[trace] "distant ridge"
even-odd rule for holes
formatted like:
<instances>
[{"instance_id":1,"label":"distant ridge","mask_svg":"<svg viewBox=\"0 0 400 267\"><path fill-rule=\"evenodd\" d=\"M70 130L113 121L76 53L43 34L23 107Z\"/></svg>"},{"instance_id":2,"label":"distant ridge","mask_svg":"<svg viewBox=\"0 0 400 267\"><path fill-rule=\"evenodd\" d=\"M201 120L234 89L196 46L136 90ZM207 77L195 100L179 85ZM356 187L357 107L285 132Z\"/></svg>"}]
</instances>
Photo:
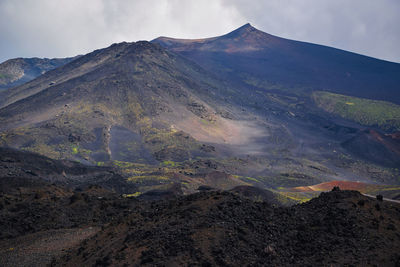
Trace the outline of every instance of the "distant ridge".
<instances>
[{"instance_id":1,"label":"distant ridge","mask_svg":"<svg viewBox=\"0 0 400 267\"><path fill-rule=\"evenodd\" d=\"M45 58L20 58L10 59L0 64L0 90L20 85L33 79L41 75L50 70L54 69L58 67L66 64L71 61L75 59L80 56L64 58L55 58L51 59Z\"/></svg>"}]
</instances>

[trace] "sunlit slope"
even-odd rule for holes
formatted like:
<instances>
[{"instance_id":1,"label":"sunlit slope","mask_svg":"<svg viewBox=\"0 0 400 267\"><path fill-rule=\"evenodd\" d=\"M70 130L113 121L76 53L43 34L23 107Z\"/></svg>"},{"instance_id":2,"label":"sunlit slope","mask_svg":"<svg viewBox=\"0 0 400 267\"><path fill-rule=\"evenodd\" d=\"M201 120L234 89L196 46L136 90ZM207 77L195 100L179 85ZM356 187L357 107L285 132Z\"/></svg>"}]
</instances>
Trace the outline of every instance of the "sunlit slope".
<instances>
[{"instance_id":1,"label":"sunlit slope","mask_svg":"<svg viewBox=\"0 0 400 267\"><path fill-rule=\"evenodd\" d=\"M183 161L196 156L228 153L229 147L217 152L215 146L230 146L241 153L249 145L250 153L262 152L252 145L253 139L269 134L256 122L249 121L247 115L235 115L237 108L220 102L220 96L228 89L226 85L193 63L156 45L145 42L116 44L103 50L95 51L13 90L6 99L7 103L0 111L1 131L1 145L35 151L54 158L68 158L95 163L107 161L111 159L149 163L165 160Z\"/></svg>"}]
</instances>

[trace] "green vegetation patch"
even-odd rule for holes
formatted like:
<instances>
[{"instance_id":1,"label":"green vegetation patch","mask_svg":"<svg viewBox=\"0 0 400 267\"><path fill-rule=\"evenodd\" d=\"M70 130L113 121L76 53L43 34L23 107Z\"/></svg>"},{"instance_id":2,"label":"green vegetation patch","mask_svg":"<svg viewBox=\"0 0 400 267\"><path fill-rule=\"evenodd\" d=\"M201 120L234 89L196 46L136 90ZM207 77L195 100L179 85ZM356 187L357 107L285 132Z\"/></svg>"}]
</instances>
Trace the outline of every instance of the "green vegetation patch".
<instances>
[{"instance_id":1,"label":"green vegetation patch","mask_svg":"<svg viewBox=\"0 0 400 267\"><path fill-rule=\"evenodd\" d=\"M134 176L127 179L128 181L133 182L138 182L138 183L142 182L151 181L169 181L169 178L165 176L157 175L143 175L141 176Z\"/></svg>"},{"instance_id":2,"label":"green vegetation patch","mask_svg":"<svg viewBox=\"0 0 400 267\"><path fill-rule=\"evenodd\" d=\"M389 102L360 98L326 92L318 91L312 94L312 98L318 106L328 112L339 116L346 119L351 120L365 126L377 126L384 130L400 130L400 106Z\"/></svg>"},{"instance_id":3,"label":"green vegetation patch","mask_svg":"<svg viewBox=\"0 0 400 267\"><path fill-rule=\"evenodd\" d=\"M137 197L141 195L143 193L141 192L134 192L136 193L128 194L123 194L122 196L126 198L135 197Z\"/></svg>"},{"instance_id":4,"label":"green vegetation patch","mask_svg":"<svg viewBox=\"0 0 400 267\"><path fill-rule=\"evenodd\" d=\"M177 166L176 162L172 161L163 161L163 165L173 167Z\"/></svg>"},{"instance_id":5,"label":"green vegetation patch","mask_svg":"<svg viewBox=\"0 0 400 267\"><path fill-rule=\"evenodd\" d=\"M250 177L246 177L243 179L247 182L248 181L255 182L259 182L256 178Z\"/></svg>"},{"instance_id":6,"label":"green vegetation patch","mask_svg":"<svg viewBox=\"0 0 400 267\"><path fill-rule=\"evenodd\" d=\"M74 146L72 148L72 154L74 155L78 154L78 147Z\"/></svg>"}]
</instances>

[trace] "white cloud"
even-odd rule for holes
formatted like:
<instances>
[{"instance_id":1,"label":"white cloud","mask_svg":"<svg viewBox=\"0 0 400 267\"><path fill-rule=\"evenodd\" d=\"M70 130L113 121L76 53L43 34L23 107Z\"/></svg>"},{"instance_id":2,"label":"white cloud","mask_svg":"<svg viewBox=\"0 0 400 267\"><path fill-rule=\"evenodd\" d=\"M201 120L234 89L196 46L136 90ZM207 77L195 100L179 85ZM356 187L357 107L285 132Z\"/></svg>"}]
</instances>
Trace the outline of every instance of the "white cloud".
<instances>
[{"instance_id":1,"label":"white cloud","mask_svg":"<svg viewBox=\"0 0 400 267\"><path fill-rule=\"evenodd\" d=\"M208 0L189 0L185 1L173 0L169 1L155 0L124 1L90 0L81 1L77 0L18 0L0 0L0 61L17 56L28 57L62 57L85 53L89 51L107 46L115 42L145 40L151 40L159 36L179 36L187 38L220 35L244 23L235 7L226 7L220 1Z\"/></svg>"}]
</instances>

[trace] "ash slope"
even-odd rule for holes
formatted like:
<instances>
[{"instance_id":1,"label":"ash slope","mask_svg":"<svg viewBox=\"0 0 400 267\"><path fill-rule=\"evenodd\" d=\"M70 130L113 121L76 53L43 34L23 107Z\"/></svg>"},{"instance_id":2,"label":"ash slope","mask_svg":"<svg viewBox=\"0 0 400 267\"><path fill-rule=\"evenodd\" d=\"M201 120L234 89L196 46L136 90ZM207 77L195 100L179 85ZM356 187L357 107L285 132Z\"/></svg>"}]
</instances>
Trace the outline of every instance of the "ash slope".
<instances>
[{"instance_id":1,"label":"ash slope","mask_svg":"<svg viewBox=\"0 0 400 267\"><path fill-rule=\"evenodd\" d=\"M329 47L285 39L255 29L249 23L232 32L218 37L203 39L179 39L160 37L151 42L159 44L196 62L205 69L213 72L241 87L233 99L235 103L281 125L286 125L286 130L296 136L295 146L301 154L309 155L315 153L310 147L324 147L328 143L340 142L345 145L333 146L331 151L338 151L345 148L341 153L364 159L371 163L392 167L399 166L399 155L391 156L398 145L398 140L389 137L388 143L378 139L367 142L361 136L366 127L377 131L391 134L399 129L396 125L400 122L400 117L387 118L374 107L369 110L370 115L366 114L355 105L352 116L342 117L333 115L325 110L335 110L334 106L325 107L324 112L312 98L314 91L326 91L348 96L358 97L362 100L370 99L383 100L398 104L400 103L400 64L388 62ZM379 120L388 126L366 124L362 124L353 119L358 116L368 121ZM376 157L364 156L363 150L375 151ZM309 143L311 139L320 140L330 134L333 134L324 142ZM345 106L355 104L350 101ZM354 146L347 146L351 142Z\"/></svg>"},{"instance_id":2,"label":"ash slope","mask_svg":"<svg viewBox=\"0 0 400 267\"><path fill-rule=\"evenodd\" d=\"M315 90L324 90L336 93L372 99L389 101L400 104L400 94L399 90L400 78L400 64L376 59L329 47L285 39L262 32L247 24L228 34L216 38L188 40L160 37L152 41L191 59L207 69L248 86L263 89L281 89L287 87L297 88L307 92Z\"/></svg>"},{"instance_id":3,"label":"ash slope","mask_svg":"<svg viewBox=\"0 0 400 267\"><path fill-rule=\"evenodd\" d=\"M118 266L130 265L137 266L172 265L214 266L275 265L284 266L325 265L377 265L394 266L400 262L397 252L400 248L400 238L396 231L400 225L400 209L398 205L367 198L355 191L337 191L321 194L321 196L304 204L288 208L273 208L267 203L255 203L226 192L198 193L167 202L160 202L141 206L127 217L113 223L59 260L53 261L53 266L87 265Z\"/></svg>"},{"instance_id":4,"label":"ash slope","mask_svg":"<svg viewBox=\"0 0 400 267\"><path fill-rule=\"evenodd\" d=\"M226 90L227 86L195 64L179 56L147 42L116 44L108 48L93 52L55 70L47 73L28 83L9 91L0 114L5 145L28 149L57 158L72 158L97 162L112 159L124 159L124 152L131 161L135 159L150 163L156 160L171 159L178 160L190 158L192 151L195 155L208 153L200 142L224 142L223 139L234 144L246 142L240 134L247 129L251 138L254 129L243 120L230 120L226 118L230 113L228 105L217 105L220 90ZM233 135L229 137L220 129L229 126L233 131ZM124 143L131 143L130 151L120 151ZM193 134L196 139L181 131Z\"/></svg>"}]
</instances>

